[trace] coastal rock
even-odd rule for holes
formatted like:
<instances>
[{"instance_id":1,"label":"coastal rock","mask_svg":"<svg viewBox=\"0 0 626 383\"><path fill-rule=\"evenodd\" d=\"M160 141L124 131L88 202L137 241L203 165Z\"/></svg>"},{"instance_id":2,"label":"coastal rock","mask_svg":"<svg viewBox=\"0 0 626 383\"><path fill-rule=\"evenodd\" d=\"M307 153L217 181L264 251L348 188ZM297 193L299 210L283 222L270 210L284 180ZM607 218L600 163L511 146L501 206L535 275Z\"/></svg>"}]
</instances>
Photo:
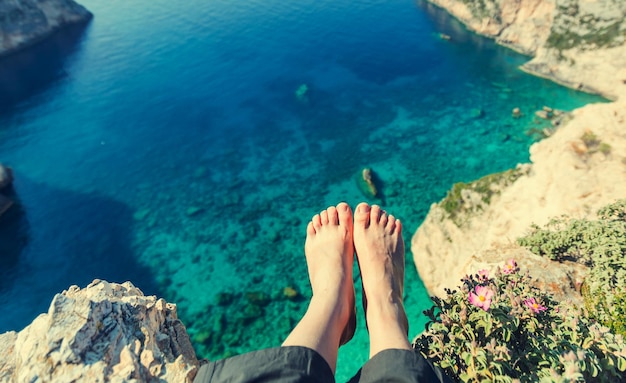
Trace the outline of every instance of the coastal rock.
<instances>
[{"instance_id":1,"label":"coastal rock","mask_svg":"<svg viewBox=\"0 0 626 383\"><path fill-rule=\"evenodd\" d=\"M523 65L522 69L530 73L556 81L572 88L601 94L614 100L626 94L626 12L626 2L611 0L486 0L477 1L457 0L428 0L446 10L476 32L495 39L499 43L520 52L534 57L531 61Z\"/></svg>"},{"instance_id":2,"label":"coastal rock","mask_svg":"<svg viewBox=\"0 0 626 383\"><path fill-rule=\"evenodd\" d=\"M83 7L72 0L6 0L0 2L0 55L7 54L36 42L48 36L66 25L82 23L91 19L92 14Z\"/></svg>"},{"instance_id":3,"label":"coastal rock","mask_svg":"<svg viewBox=\"0 0 626 383\"><path fill-rule=\"evenodd\" d=\"M103 382L107 381L160 382L191 382L195 376L199 364L184 326L177 317L176 306L154 296L146 296L129 282L118 284L96 280L84 289L73 286L54 297L48 312L37 317L32 323L19 333L11 332L0 335L0 382Z\"/></svg>"},{"instance_id":4,"label":"coastal rock","mask_svg":"<svg viewBox=\"0 0 626 383\"><path fill-rule=\"evenodd\" d=\"M473 2L458 0L428 0L432 3L445 9L477 33L495 38L502 44L525 54L532 54L543 45L549 34L553 19L553 14L556 6L554 0L484 0Z\"/></svg>"},{"instance_id":5,"label":"coastal rock","mask_svg":"<svg viewBox=\"0 0 626 383\"><path fill-rule=\"evenodd\" d=\"M464 275L476 273L479 269L494 269L514 257L522 268L527 269L557 296L580 299L576 290L585 275L585 268L576 264L559 264L537 256L516 244L517 238L523 236L532 224L544 225L552 218L563 215L595 219L595 213L599 208L625 196L626 184L626 100L605 104L591 104L572 112L570 121L561 127L551 136L533 145L530 149L532 166L529 171L495 193L490 194L489 203L451 215L457 205L433 204L425 220L412 238L413 257L420 276L430 294L442 296L445 288L455 288ZM607 150L588 151L589 132L592 132L598 148L603 144Z\"/></svg>"}]
</instances>

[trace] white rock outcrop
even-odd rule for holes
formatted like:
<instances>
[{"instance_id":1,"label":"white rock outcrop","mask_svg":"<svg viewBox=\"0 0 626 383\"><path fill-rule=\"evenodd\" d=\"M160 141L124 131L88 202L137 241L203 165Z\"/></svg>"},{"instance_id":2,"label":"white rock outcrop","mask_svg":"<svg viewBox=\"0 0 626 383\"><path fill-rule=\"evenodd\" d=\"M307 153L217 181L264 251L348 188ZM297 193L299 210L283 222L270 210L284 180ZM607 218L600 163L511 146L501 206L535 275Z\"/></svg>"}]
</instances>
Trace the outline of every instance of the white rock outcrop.
<instances>
[{"instance_id":1,"label":"white rock outcrop","mask_svg":"<svg viewBox=\"0 0 626 383\"><path fill-rule=\"evenodd\" d=\"M0 335L0 382L191 382L195 376L199 364L184 326L177 317L176 306L154 296L146 296L129 282L118 284L96 280L84 289L73 286L54 297L48 312L37 317L32 323L19 333L9 332Z\"/></svg>"}]
</instances>

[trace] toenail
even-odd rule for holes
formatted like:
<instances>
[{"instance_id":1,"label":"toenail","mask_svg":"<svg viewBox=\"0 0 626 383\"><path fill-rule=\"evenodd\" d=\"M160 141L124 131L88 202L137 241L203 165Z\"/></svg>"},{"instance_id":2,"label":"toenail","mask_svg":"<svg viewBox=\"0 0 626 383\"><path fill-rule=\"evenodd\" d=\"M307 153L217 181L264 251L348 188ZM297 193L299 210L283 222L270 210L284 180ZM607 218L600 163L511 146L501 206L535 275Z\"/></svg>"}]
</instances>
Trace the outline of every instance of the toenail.
<instances>
[{"instance_id":1,"label":"toenail","mask_svg":"<svg viewBox=\"0 0 626 383\"><path fill-rule=\"evenodd\" d=\"M364 205L366 206L361 206L360 209L361 212L365 213L370 211L370 206L368 205Z\"/></svg>"}]
</instances>

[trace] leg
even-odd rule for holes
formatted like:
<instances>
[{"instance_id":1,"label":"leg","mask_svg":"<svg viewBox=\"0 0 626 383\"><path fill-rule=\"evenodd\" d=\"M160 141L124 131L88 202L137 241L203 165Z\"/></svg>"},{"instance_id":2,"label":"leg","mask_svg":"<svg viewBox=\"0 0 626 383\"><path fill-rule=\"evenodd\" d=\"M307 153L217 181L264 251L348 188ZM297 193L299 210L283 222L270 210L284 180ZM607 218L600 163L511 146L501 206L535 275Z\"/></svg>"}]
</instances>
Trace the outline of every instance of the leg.
<instances>
[{"instance_id":1,"label":"leg","mask_svg":"<svg viewBox=\"0 0 626 383\"><path fill-rule=\"evenodd\" d=\"M307 311L301 320L281 346L301 346L315 350L325 359L334 374L339 346L352 338L355 326L355 301L352 274L354 251L352 233L353 229L352 214L349 206L343 202L335 207L331 207L314 216L308 225L305 252L313 295Z\"/></svg>"},{"instance_id":2,"label":"leg","mask_svg":"<svg viewBox=\"0 0 626 383\"><path fill-rule=\"evenodd\" d=\"M408 323L403 304L404 270L404 244L402 236L402 226L399 220L388 214L375 205L371 207L364 202L357 206L354 217L354 240L363 286L364 306L370 339L370 359L350 382L365 383L369 382L428 383L439 382L452 383L449 379L423 358L421 354L414 352L408 340Z\"/></svg>"},{"instance_id":3,"label":"leg","mask_svg":"<svg viewBox=\"0 0 626 383\"><path fill-rule=\"evenodd\" d=\"M403 304L404 266L404 246L401 223L375 205L371 207L364 203L357 205L354 221L354 241L362 280L364 301L367 323L370 336L370 359L383 350L394 349L413 350L407 338L408 330L408 323Z\"/></svg>"}]
</instances>

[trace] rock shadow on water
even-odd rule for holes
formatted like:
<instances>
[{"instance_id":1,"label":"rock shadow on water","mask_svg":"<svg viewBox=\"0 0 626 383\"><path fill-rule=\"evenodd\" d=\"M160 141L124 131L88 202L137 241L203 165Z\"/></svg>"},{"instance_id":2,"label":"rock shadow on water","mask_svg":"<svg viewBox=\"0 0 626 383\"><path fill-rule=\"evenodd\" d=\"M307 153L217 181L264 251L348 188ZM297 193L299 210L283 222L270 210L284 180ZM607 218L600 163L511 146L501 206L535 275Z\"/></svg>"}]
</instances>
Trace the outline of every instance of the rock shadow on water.
<instances>
[{"instance_id":1,"label":"rock shadow on water","mask_svg":"<svg viewBox=\"0 0 626 383\"><path fill-rule=\"evenodd\" d=\"M65 68L69 59L78 51L88 25L88 23L67 26L33 45L4 57L0 57L0 113L9 110L17 104L36 94L45 90L52 84L69 76Z\"/></svg>"},{"instance_id":2,"label":"rock shadow on water","mask_svg":"<svg viewBox=\"0 0 626 383\"><path fill-rule=\"evenodd\" d=\"M0 220L0 303L10 315L0 316L0 333L9 330L19 330L31 322L38 314L46 312L54 295L73 285L84 287L96 278L119 283L130 281L147 295L162 296L149 270L137 262L131 246L133 221L131 208L122 203L94 193L86 194L57 189L16 175L14 205ZM28 289L28 295L18 291ZM19 302L11 297L22 297Z\"/></svg>"},{"instance_id":3,"label":"rock shadow on water","mask_svg":"<svg viewBox=\"0 0 626 383\"><path fill-rule=\"evenodd\" d=\"M8 208L5 213L0 215L0 293L10 286L14 281L15 273L22 250L28 243L28 223L27 218L19 201L14 190L12 188L3 194L13 202L12 206Z\"/></svg>"}]
</instances>

